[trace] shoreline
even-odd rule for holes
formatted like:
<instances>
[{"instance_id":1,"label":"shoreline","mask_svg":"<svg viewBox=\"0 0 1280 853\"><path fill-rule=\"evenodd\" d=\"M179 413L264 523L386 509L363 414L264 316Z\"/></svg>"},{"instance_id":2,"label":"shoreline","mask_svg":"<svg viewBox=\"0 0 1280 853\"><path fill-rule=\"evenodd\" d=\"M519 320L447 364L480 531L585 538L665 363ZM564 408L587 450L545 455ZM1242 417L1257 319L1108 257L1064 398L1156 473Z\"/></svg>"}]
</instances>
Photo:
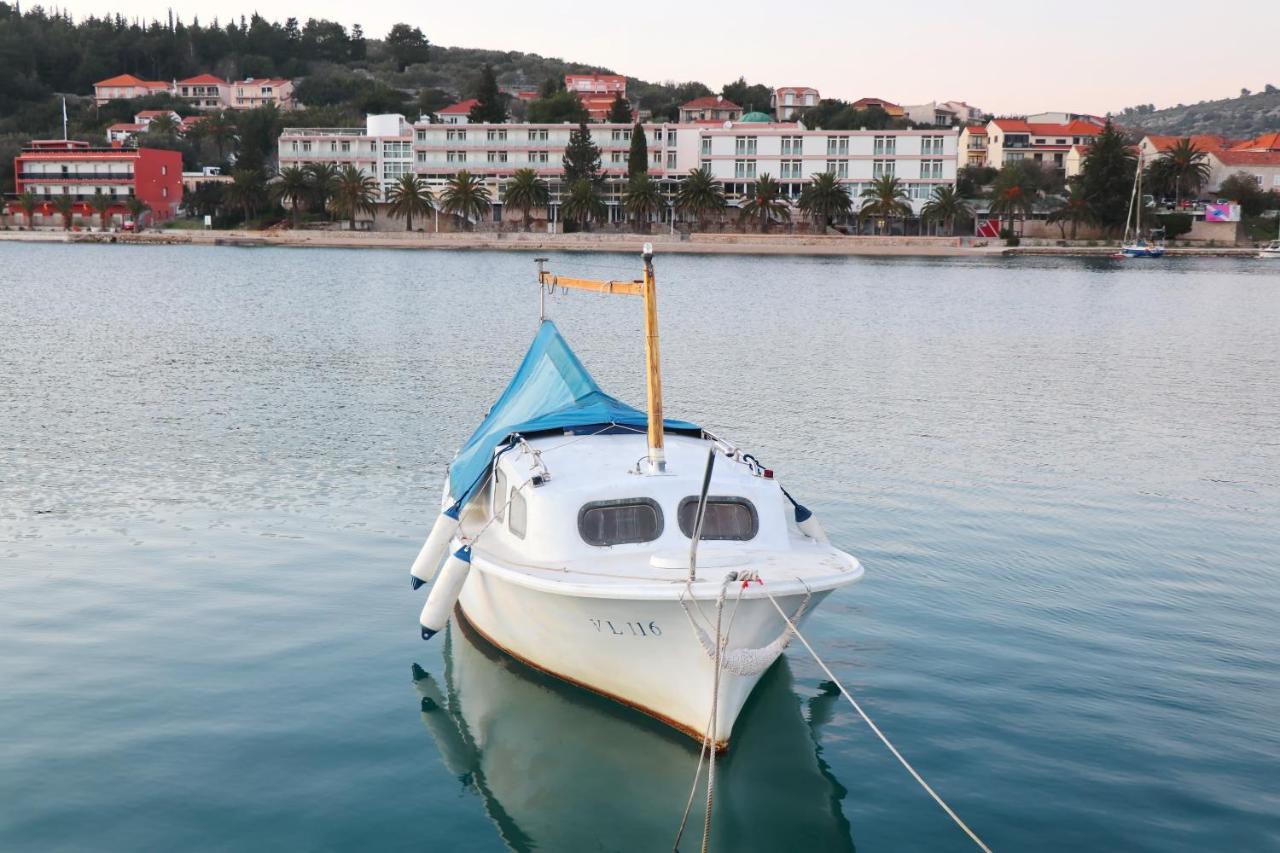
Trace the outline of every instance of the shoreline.
<instances>
[{"instance_id":1,"label":"shoreline","mask_svg":"<svg viewBox=\"0 0 1280 853\"><path fill-rule=\"evenodd\" d=\"M0 231L0 241L84 244L166 245L204 245L248 248L257 247L422 250L449 250L638 253L645 242L652 243L657 252L665 254L750 255L838 257L1004 257L1025 256L1110 257L1117 249L1112 246L1017 246L964 244L970 238L795 235L789 234L696 234L684 237L667 234L542 234L519 232L455 232L243 231L164 230L138 233L42 231ZM1167 249L1168 257L1250 257L1259 250L1245 247L1176 247Z\"/></svg>"}]
</instances>

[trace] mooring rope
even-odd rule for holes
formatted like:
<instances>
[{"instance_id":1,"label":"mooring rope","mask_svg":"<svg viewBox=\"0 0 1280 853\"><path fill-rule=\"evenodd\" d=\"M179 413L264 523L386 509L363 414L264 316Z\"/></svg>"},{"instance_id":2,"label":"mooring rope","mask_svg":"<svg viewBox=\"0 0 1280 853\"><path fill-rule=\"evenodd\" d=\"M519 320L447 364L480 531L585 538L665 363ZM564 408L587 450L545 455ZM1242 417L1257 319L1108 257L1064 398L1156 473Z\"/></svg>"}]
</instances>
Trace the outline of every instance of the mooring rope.
<instances>
[{"instance_id":1,"label":"mooring rope","mask_svg":"<svg viewBox=\"0 0 1280 853\"><path fill-rule=\"evenodd\" d=\"M773 597L766 592L766 596L816 662L875 734L909 773L969 838L985 853L991 853L990 849L980 838L935 791L894 746L867 714L821 658Z\"/></svg>"}]
</instances>

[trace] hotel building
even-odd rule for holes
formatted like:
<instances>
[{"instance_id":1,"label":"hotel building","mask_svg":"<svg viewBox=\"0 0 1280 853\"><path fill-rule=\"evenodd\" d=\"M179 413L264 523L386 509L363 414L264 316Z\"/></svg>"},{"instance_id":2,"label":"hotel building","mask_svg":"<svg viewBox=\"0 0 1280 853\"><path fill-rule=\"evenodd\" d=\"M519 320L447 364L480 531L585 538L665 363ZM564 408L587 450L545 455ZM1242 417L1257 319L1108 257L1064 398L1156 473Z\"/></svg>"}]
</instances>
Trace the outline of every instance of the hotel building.
<instances>
[{"instance_id":1,"label":"hotel building","mask_svg":"<svg viewBox=\"0 0 1280 853\"><path fill-rule=\"evenodd\" d=\"M855 198L877 178L889 175L900 179L916 214L937 186L955 184L958 133L953 130L828 131L807 129L796 123L738 121L713 124L645 123L650 174L671 191L690 170L705 168L722 184L731 205L741 204L761 175L768 174L779 180L788 199L795 201L813 174L830 171L836 175ZM437 190L460 170L484 177L497 203L506 181L516 169L532 168L551 185L553 219L560 200L563 153L575 124L410 124L398 115L370 116L364 129L286 129L280 138L279 159L281 167L317 162L350 163L378 180L384 192L405 172L417 174ZM631 142L632 124L587 124L595 144L600 147L610 221L621 221L620 197ZM493 219L501 219L501 204L494 204Z\"/></svg>"},{"instance_id":2,"label":"hotel building","mask_svg":"<svg viewBox=\"0 0 1280 853\"><path fill-rule=\"evenodd\" d=\"M149 205L152 217L161 221L173 218L183 197L181 153L174 151L144 148L92 147L86 142L71 140L35 140L21 151L14 159L15 189L19 195L29 190L42 202L37 221L51 224L58 220L51 203L58 196L70 195L75 203L75 214L87 224L92 211L88 203L95 195L106 195L117 201L119 206L109 211L112 216L122 216L128 199L136 197Z\"/></svg>"}]
</instances>

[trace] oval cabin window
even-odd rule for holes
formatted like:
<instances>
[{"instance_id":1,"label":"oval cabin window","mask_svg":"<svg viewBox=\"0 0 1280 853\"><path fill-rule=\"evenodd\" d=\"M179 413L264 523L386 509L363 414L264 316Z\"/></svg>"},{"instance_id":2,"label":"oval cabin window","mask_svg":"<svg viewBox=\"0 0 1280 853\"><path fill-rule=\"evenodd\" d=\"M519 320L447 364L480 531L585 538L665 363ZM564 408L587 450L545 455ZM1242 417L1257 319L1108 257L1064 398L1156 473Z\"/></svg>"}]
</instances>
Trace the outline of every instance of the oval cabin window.
<instances>
[{"instance_id":1,"label":"oval cabin window","mask_svg":"<svg viewBox=\"0 0 1280 853\"><path fill-rule=\"evenodd\" d=\"M661 535L663 528L663 517L661 508L654 500L646 498L632 498L619 500L592 502L583 506L579 512L578 523L581 537L586 543L596 546L609 546L653 541Z\"/></svg>"},{"instance_id":2,"label":"oval cabin window","mask_svg":"<svg viewBox=\"0 0 1280 853\"><path fill-rule=\"evenodd\" d=\"M744 541L753 539L758 532L758 516L754 506L749 500L739 497L708 496L701 538L705 540L733 540ZM699 498L690 495L682 500L678 508L678 523L683 534L689 538L693 537Z\"/></svg>"}]
</instances>

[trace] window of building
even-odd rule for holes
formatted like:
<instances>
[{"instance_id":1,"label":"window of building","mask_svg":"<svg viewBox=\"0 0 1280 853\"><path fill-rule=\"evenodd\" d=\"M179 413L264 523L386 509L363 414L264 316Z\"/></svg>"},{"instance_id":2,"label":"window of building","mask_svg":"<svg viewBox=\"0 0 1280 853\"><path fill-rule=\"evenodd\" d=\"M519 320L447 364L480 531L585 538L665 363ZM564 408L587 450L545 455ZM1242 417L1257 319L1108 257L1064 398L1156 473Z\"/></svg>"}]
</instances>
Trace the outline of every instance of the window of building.
<instances>
[{"instance_id":1,"label":"window of building","mask_svg":"<svg viewBox=\"0 0 1280 853\"><path fill-rule=\"evenodd\" d=\"M757 141L756 137L739 136L735 138L735 153L738 155L755 155L757 151Z\"/></svg>"},{"instance_id":2,"label":"window of building","mask_svg":"<svg viewBox=\"0 0 1280 853\"><path fill-rule=\"evenodd\" d=\"M340 143L340 153L350 153L350 142L345 141Z\"/></svg>"},{"instance_id":3,"label":"window of building","mask_svg":"<svg viewBox=\"0 0 1280 853\"><path fill-rule=\"evenodd\" d=\"M539 152L529 152L529 163L536 163L545 164L549 162L548 157L548 152L543 151Z\"/></svg>"},{"instance_id":4,"label":"window of building","mask_svg":"<svg viewBox=\"0 0 1280 853\"><path fill-rule=\"evenodd\" d=\"M492 163L504 163L508 162L508 151L489 151L487 154L487 162Z\"/></svg>"},{"instance_id":5,"label":"window of building","mask_svg":"<svg viewBox=\"0 0 1280 853\"><path fill-rule=\"evenodd\" d=\"M828 160L826 163L826 171L834 175L839 178L844 178L848 176L848 160Z\"/></svg>"},{"instance_id":6,"label":"window of building","mask_svg":"<svg viewBox=\"0 0 1280 853\"><path fill-rule=\"evenodd\" d=\"M1063 145L1067 144L1067 140L1064 138L1055 139L1055 145Z\"/></svg>"},{"instance_id":7,"label":"window of building","mask_svg":"<svg viewBox=\"0 0 1280 853\"><path fill-rule=\"evenodd\" d=\"M676 152L672 151L667 153L667 162L666 167L669 169L675 169L677 161L676 160Z\"/></svg>"},{"instance_id":8,"label":"window of building","mask_svg":"<svg viewBox=\"0 0 1280 853\"><path fill-rule=\"evenodd\" d=\"M613 164L619 164L623 162L624 157L623 152L615 151L610 153L610 162Z\"/></svg>"},{"instance_id":9,"label":"window of building","mask_svg":"<svg viewBox=\"0 0 1280 853\"><path fill-rule=\"evenodd\" d=\"M748 499L737 497L709 496L706 503L700 540L728 540L745 541L753 539L757 535L759 527L758 515L752 503ZM677 514L678 523L682 533L690 539L694 535L699 497L690 496L681 500Z\"/></svg>"},{"instance_id":10,"label":"window of building","mask_svg":"<svg viewBox=\"0 0 1280 853\"><path fill-rule=\"evenodd\" d=\"M740 178L752 178L756 177L756 162L752 160L735 160L735 177Z\"/></svg>"},{"instance_id":11,"label":"window of building","mask_svg":"<svg viewBox=\"0 0 1280 853\"><path fill-rule=\"evenodd\" d=\"M781 152L783 156L794 155L798 156L802 154L803 142L803 138L798 136L785 136L781 138Z\"/></svg>"},{"instance_id":12,"label":"window of building","mask_svg":"<svg viewBox=\"0 0 1280 853\"><path fill-rule=\"evenodd\" d=\"M942 155L944 151L944 137L940 136L926 136L922 138L922 149L921 153L926 156L933 155Z\"/></svg>"},{"instance_id":13,"label":"window of building","mask_svg":"<svg viewBox=\"0 0 1280 853\"><path fill-rule=\"evenodd\" d=\"M942 172L943 164L943 160L921 160L920 179L941 179L943 176Z\"/></svg>"},{"instance_id":14,"label":"window of building","mask_svg":"<svg viewBox=\"0 0 1280 853\"><path fill-rule=\"evenodd\" d=\"M302 144L302 151L305 153L309 153L311 150L311 141L303 141Z\"/></svg>"},{"instance_id":15,"label":"window of building","mask_svg":"<svg viewBox=\"0 0 1280 853\"><path fill-rule=\"evenodd\" d=\"M827 155L847 155L849 150L849 136L827 137Z\"/></svg>"},{"instance_id":16,"label":"window of building","mask_svg":"<svg viewBox=\"0 0 1280 853\"><path fill-rule=\"evenodd\" d=\"M891 156L896 154L896 138L891 136L875 136L873 144L873 152L875 156Z\"/></svg>"},{"instance_id":17,"label":"window of building","mask_svg":"<svg viewBox=\"0 0 1280 853\"><path fill-rule=\"evenodd\" d=\"M404 158L410 156L410 144L408 140L402 141L387 141L383 142L383 157Z\"/></svg>"},{"instance_id":18,"label":"window of building","mask_svg":"<svg viewBox=\"0 0 1280 853\"><path fill-rule=\"evenodd\" d=\"M507 131L504 129L489 129L487 132L487 141L506 141L507 137Z\"/></svg>"},{"instance_id":19,"label":"window of building","mask_svg":"<svg viewBox=\"0 0 1280 853\"><path fill-rule=\"evenodd\" d=\"M709 156L712 152L712 141L710 137L703 137L700 142L700 153L704 156Z\"/></svg>"},{"instance_id":20,"label":"window of building","mask_svg":"<svg viewBox=\"0 0 1280 853\"><path fill-rule=\"evenodd\" d=\"M798 160L783 160L781 163L781 178L798 178L802 177L802 161Z\"/></svg>"},{"instance_id":21,"label":"window of building","mask_svg":"<svg viewBox=\"0 0 1280 853\"><path fill-rule=\"evenodd\" d=\"M467 133L465 129L455 129L451 128L446 130L446 141L465 141L467 137Z\"/></svg>"},{"instance_id":22,"label":"window of building","mask_svg":"<svg viewBox=\"0 0 1280 853\"><path fill-rule=\"evenodd\" d=\"M417 163L422 164L427 162L427 152L420 151L416 153L416 159Z\"/></svg>"},{"instance_id":23,"label":"window of building","mask_svg":"<svg viewBox=\"0 0 1280 853\"><path fill-rule=\"evenodd\" d=\"M446 161L449 163L466 163L466 151L454 151L448 151L446 154Z\"/></svg>"},{"instance_id":24,"label":"window of building","mask_svg":"<svg viewBox=\"0 0 1280 853\"><path fill-rule=\"evenodd\" d=\"M615 142L630 142L631 130L614 129L611 133L611 139Z\"/></svg>"},{"instance_id":25,"label":"window of building","mask_svg":"<svg viewBox=\"0 0 1280 853\"><path fill-rule=\"evenodd\" d=\"M676 143L677 137L677 129L669 129L667 136L667 144L673 147Z\"/></svg>"},{"instance_id":26,"label":"window of building","mask_svg":"<svg viewBox=\"0 0 1280 853\"><path fill-rule=\"evenodd\" d=\"M425 130L420 129L416 131L415 136L416 141L420 143L426 143L427 134Z\"/></svg>"},{"instance_id":27,"label":"window of building","mask_svg":"<svg viewBox=\"0 0 1280 853\"><path fill-rule=\"evenodd\" d=\"M529 142L544 142L548 141L548 130L544 129L534 129L527 132Z\"/></svg>"},{"instance_id":28,"label":"window of building","mask_svg":"<svg viewBox=\"0 0 1280 853\"><path fill-rule=\"evenodd\" d=\"M653 130L653 139L655 143L661 143L663 140L663 131L660 127Z\"/></svg>"},{"instance_id":29,"label":"window of building","mask_svg":"<svg viewBox=\"0 0 1280 853\"><path fill-rule=\"evenodd\" d=\"M891 160L873 160L873 178L889 177L893 177L895 173L895 161Z\"/></svg>"},{"instance_id":30,"label":"window of building","mask_svg":"<svg viewBox=\"0 0 1280 853\"><path fill-rule=\"evenodd\" d=\"M578 524L581 537L589 545L604 547L623 544L648 542L657 539L663 531L663 516L661 508L654 500L647 498L631 498L619 500L602 501L585 504L579 511Z\"/></svg>"},{"instance_id":31,"label":"window of building","mask_svg":"<svg viewBox=\"0 0 1280 853\"><path fill-rule=\"evenodd\" d=\"M712 161L708 159L703 159L705 160L701 160L699 165L701 169L705 171L710 172L712 167Z\"/></svg>"}]
</instances>

